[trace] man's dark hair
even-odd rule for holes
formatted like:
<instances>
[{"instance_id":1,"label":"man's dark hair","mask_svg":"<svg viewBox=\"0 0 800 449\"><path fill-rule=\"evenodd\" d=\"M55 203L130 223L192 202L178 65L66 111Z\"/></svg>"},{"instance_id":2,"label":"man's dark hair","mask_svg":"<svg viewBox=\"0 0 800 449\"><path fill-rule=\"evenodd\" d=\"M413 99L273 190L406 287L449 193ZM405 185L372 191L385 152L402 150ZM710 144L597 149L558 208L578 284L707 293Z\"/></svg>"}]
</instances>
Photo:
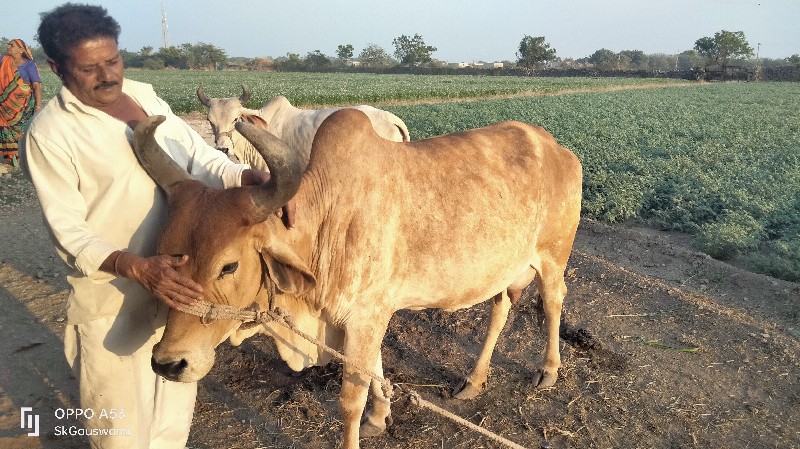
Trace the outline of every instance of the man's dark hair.
<instances>
[{"instance_id":1,"label":"man's dark hair","mask_svg":"<svg viewBox=\"0 0 800 449\"><path fill-rule=\"evenodd\" d=\"M113 38L117 43L121 29L117 21L108 14L106 9L100 6L82 4L66 3L49 11L41 13L41 22L38 29L38 40L47 56L60 66L64 66L68 59L68 52L77 45L87 40L98 38Z\"/></svg>"}]
</instances>

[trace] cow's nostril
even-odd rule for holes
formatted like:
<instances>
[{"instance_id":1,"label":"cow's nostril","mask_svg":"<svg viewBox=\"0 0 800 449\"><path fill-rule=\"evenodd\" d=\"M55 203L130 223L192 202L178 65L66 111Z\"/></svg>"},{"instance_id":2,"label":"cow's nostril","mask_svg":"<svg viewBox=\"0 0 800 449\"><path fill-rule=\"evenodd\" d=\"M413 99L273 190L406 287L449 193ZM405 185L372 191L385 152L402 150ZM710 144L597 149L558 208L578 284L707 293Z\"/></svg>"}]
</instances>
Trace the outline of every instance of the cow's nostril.
<instances>
[{"instance_id":1,"label":"cow's nostril","mask_svg":"<svg viewBox=\"0 0 800 449\"><path fill-rule=\"evenodd\" d=\"M178 361L173 361L162 363L156 361L154 357L151 360L151 367L155 373L171 380L177 380L188 365L188 363L185 359L181 359Z\"/></svg>"}]
</instances>

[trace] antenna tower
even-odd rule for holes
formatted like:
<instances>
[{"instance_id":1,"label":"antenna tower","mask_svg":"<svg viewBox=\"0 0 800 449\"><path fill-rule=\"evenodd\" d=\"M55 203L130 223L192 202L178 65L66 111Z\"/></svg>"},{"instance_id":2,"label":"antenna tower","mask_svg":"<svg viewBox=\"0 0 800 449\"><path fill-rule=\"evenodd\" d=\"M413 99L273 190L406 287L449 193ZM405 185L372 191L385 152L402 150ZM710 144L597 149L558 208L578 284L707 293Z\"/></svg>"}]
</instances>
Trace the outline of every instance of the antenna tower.
<instances>
[{"instance_id":1,"label":"antenna tower","mask_svg":"<svg viewBox=\"0 0 800 449\"><path fill-rule=\"evenodd\" d=\"M165 10L164 6L164 2L161 2L161 6L162 28L162 48L167 48L169 44L167 19Z\"/></svg>"}]
</instances>

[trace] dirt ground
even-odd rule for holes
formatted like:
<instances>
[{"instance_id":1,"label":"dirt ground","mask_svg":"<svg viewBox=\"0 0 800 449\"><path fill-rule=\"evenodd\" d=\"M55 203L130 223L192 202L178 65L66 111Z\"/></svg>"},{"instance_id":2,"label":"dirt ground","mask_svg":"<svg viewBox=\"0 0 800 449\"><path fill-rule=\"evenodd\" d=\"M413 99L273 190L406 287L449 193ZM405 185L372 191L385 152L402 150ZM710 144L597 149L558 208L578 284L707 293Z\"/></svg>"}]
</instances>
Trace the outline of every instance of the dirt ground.
<instances>
[{"instance_id":1,"label":"dirt ground","mask_svg":"<svg viewBox=\"0 0 800 449\"><path fill-rule=\"evenodd\" d=\"M487 391L475 400L464 402L451 398L451 391L471 367L481 347L489 313L488 304L453 313L434 311L397 313L383 342L385 372L390 381L414 388L423 398L528 448L800 448L800 285L758 275L712 259L691 249L687 237L629 226L610 226L583 220L568 271L568 288L561 334L563 363L556 386L538 391L529 384L545 344L537 320L535 292L528 291L512 311L495 353ZM17 168L0 175L0 222L5 231L0 250L0 448L86 448L81 438L56 435L58 408L77 407L75 383L61 353L66 295L65 271L41 223L41 213L30 186ZM235 348L225 344L219 348L215 369L201 382L189 446L194 449L331 448L339 445L342 427L336 406L342 368L337 364L292 375L279 358L271 341L260 335ZM504 447L433 413L418 408L398 394L393 403L393 423L384 435L362 441L362 448L499 448ZM20 410L25 405L41 416L40 438L29 437L20 425ZM192 114L187 121L208 135L201 116Z\"/></svg>"}]
</instances>

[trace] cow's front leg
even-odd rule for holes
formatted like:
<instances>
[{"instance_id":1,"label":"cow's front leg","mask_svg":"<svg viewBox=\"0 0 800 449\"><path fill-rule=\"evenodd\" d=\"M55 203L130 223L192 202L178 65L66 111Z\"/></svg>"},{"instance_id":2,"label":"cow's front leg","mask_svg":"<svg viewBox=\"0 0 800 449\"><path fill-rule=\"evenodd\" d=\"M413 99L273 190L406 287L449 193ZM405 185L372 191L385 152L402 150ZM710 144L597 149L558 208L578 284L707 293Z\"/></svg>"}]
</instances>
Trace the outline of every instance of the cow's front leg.
<instances>
[{"instance_id":1,"label":"cow's front leg","mask_svg":"<svg viewBox=\"0 0 800 449\"><path fill-rule=\"evenodd\" d=\"M359 449L359 431L361 419L366 403L372 378L362 370L365 369L374 369L378 362L380 354L380 345L387 325L366 326L365 325L346 326L345 333L344 355L348 358L345 362L339 404L344 425L343 444L343 449ZM370 322L368 319L362 322Z\"/></svg>"},{"instance_id":2,"label":"cow's front leg","mask_svg":"<svg viewBox=\"0 0 800 449\"><path fill-rule=\"evenodd\" d=\"M372 405L371 409L367 411L366 419L362 422L360 429L360 438L366 438L376 436L385 431L388 425L392 423L391 417L390 402L391 397L386 394L383 383L373 378L370 384L370 390L372 398ZM375 373L383 378L382 362L382 358L379 351L377 362L375 365Z\"/></svg>"}]
</instances>

